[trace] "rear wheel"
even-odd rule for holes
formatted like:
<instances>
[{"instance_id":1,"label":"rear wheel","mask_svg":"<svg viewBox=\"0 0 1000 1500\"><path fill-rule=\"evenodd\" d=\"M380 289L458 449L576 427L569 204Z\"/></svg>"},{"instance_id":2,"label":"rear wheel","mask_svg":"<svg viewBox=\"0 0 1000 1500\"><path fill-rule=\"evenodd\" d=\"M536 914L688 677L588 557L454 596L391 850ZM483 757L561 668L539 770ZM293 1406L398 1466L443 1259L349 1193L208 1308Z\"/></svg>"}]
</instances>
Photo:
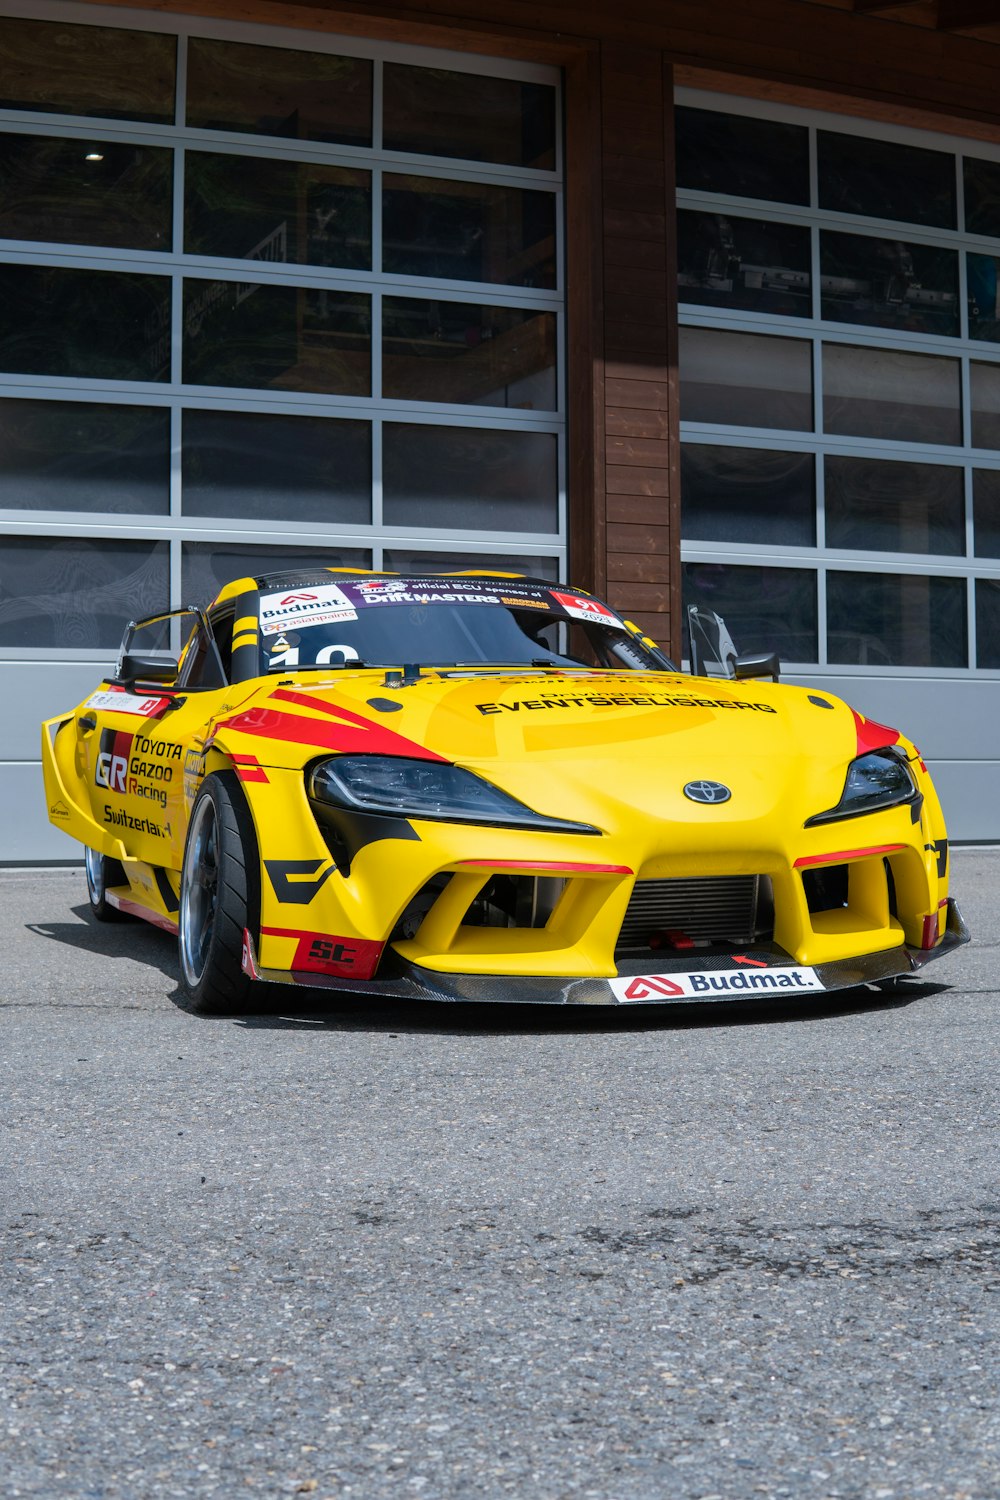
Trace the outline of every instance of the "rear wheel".
<instances>
[{"instance_id":1,"label":"rear wheel","mask_svg":"<svg viewBox=\"0 0 1000 1500\"><path fill-rule=\"evenodd\" d=\"M252 983L242 968L244 928L255 926L259 907L259 873L256 837L246 800L233 773L214 773L205 779L193 806L187 837L180 887L179 940L181 970L185 987L198 1010L217 1013L240 1013L248 1008Z\"/></svg>"},{"instance_id":2,"label":"rear wheel","mask_svg":"<svg viewBox=\"0 0 1000 1500\"><path fill-rule=\"evenodd\" d=\"M120 862L87 847L85 851L85 872L88 896L91 911L96 920L102 922L119 922L125 919L125 915L107 900L107 890L109 886L119 886L128 884L123 867Z\"/></svg>"}]
</instances>

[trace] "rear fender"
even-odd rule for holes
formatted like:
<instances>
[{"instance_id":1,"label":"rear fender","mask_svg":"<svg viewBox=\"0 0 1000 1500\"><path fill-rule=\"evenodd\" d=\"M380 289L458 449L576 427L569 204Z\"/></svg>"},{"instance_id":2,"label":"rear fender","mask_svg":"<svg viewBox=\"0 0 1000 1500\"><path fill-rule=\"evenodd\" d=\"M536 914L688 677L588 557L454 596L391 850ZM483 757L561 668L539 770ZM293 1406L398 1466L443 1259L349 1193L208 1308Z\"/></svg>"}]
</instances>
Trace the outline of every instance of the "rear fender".
<instances>
[{"instance_id":1,"label":"rear fender","mask_svg":"<svg viewBox=\"0 0 1000 1500\"><path fill-rule=\"evenodd\" d=\"M124 845L93 818L83 786L78 758L74 715L58 717L42 722L41 755L47 808L50 822L71 837L105 855L122 861L127 857Z\"/></svg>"}]
</instances>

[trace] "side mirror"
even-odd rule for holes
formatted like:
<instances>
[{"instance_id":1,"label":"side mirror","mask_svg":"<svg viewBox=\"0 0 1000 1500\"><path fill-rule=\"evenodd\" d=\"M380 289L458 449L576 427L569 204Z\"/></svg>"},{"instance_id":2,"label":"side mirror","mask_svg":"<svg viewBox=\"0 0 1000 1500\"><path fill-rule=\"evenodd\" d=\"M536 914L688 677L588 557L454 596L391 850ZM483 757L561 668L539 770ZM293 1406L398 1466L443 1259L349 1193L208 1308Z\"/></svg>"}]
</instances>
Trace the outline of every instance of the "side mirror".
<instances>
[{"instance_id":1,"label":"side mirror","mask_svg":"<svg viewBox=\"0 0 1000 1500\"><path fill-rule=\"evenodd\" d=\"M781 667L778 655L774 652L759 651L755 652L742 653L734 659L734 674L737 679L745 679L769 677L774 681L779 681Z\"/></svg>"},{"instance_id":2,"label":"side mirror","mask_svg":"<svg viewBox=\"0 0 1000 1500\"><path fill-rule=\"evenodd\" d=\"M117 674L120 679L131 681L140 680L162 683L171 683L176 679L179 669L179 663L174 659L163 657L147 657L130 654L124 654L119 661Z\"/></svg>"}]
</instances>

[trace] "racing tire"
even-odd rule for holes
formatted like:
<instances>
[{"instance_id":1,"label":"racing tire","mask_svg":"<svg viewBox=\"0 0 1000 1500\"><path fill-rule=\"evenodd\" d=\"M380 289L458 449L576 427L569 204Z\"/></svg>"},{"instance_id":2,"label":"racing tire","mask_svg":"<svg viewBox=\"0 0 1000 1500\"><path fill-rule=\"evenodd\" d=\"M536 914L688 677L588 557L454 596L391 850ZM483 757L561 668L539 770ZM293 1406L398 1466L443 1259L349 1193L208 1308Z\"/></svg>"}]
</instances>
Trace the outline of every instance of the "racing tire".
<instances>
[{"instance_id":1,"label":"racing tire","mask_svg":"<svg viewBox=\"0 0 1000 1500\"><path fill-rule=\"evenodd\" d=\"M252 982L242 968L244 928L255 929L259 910L259 861L256 835L246 799L233 772L218 772L206 777L194 802L189 823L180 884L178 934L182 983L196 1010L211 1014L243 1014L249 1007Z\"/></svg>"},{"instance_id":2,"label":"racing tire","mask_svg":"<svg viewBox=\"0 0 1000 1500\"><path fill-rule=\"evenodd\" d=\"M90 911L98 922L112 923L126 921L128 916L107 900L107 887L129 885L121 862L101 854L89 846L85 850L85 875Z\"/></svg>"}]
</instances>

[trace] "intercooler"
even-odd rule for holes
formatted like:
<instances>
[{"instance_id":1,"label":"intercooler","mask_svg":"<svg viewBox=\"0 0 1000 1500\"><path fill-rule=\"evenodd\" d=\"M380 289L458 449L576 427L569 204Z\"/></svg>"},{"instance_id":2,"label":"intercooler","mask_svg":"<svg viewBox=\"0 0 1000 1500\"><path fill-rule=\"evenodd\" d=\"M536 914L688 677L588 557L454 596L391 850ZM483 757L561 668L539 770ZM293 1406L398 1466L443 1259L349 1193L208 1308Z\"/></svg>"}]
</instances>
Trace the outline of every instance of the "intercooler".
<instances>
[{"instance_id":1,"label":"intercooler","mask_svg":"<svg viewBox=\"0 0 1000 1500\"><path fill-rule=\"evenodd\" d=\"M668 947L679 937L698 943L729 943L744 945L770 933L771 917L770 881L766 877L750 876L702 877L637 881L621 928L616 952L648 952L651 948Z\"/></svg>"}]
</instances>

